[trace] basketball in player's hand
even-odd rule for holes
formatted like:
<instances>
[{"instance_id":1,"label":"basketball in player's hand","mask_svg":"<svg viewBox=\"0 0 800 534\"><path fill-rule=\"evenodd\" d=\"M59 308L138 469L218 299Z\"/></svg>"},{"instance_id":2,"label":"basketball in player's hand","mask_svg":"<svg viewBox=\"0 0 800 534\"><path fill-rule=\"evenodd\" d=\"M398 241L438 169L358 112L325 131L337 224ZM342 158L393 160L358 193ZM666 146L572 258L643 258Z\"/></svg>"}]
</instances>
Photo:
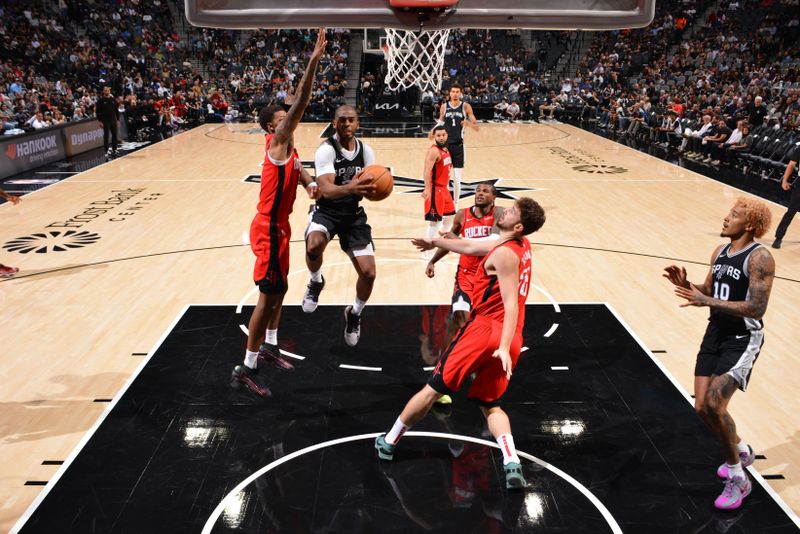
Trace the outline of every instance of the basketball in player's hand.
<instances>
[{"instance_id":1,"label":"basketball in player's hand","mask_svg":"<svg viewBox=\"0 0 800 534\"><path fill-rule=\"evenodd\" d=\"M375 201L379 201L388 197L392 192L394 183L392 175L388 168L381 165L374 164L365 167L359 176L359 180L371 180L375 190L371 193L364 195L368 200Z\"/></svg>"}]
</instances>

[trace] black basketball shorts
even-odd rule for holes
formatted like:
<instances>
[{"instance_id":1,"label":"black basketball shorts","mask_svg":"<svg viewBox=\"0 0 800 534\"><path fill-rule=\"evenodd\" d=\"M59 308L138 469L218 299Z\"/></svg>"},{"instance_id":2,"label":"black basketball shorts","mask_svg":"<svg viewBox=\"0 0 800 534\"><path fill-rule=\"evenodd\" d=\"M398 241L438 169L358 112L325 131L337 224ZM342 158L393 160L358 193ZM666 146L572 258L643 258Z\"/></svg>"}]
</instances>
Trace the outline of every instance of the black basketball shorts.
<instances>
[{"instance_id":1,"label":"black basketball shorts","mask_svg":"<svg viewBox=\"0 0 800 534\"><path fill-rule=\"evenodd\" d=\"M460 169L464 167L464 161L465 159L463 142L459 142L457 143L448 143L447 146L449 152L451 156L452 164L454 168L458 168Z\"/></svg>"},{"instance_id":2,"label":"black basketball shorts","mask_svg":"<svg viewBox=\"0 0 800 534\"><path fill-rule=\"evenodd\" d=\"M355 255L374 255L374 245L371 233L371 228L367 221L367 217L363 207L359 207L354 213L341 212L322 208L314 208L309 217L309 223L305 233L306 239L309 233L316 231L323 232L329 241L338 235L341 249L349 255L356 251Z\"/></svg>"},{"instance_id":3,"label":"black basketball shorts","mask_svg":"<svg viewBox=\"0 0 800 534\"><path fill-rule=\"evenodd\" d=\"M742 391L746 390L754 364L758 357L764 341L763 330L752 330L742 333L733 334L721 331L713 322L709 322L697 356L695 371L695 376L707 377L728 374L734 378Z\"/></svg>"}]
</instances>

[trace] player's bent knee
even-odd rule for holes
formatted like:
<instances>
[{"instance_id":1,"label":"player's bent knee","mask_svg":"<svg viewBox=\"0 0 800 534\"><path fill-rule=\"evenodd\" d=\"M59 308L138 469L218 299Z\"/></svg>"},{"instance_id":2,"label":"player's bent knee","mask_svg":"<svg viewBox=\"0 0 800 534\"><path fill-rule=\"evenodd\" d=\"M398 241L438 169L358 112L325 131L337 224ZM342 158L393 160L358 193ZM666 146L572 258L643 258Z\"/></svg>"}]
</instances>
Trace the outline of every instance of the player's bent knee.
<instances>
[{"instance_id":1,"label":"player's bent knee","mask_svg":"<svg viewBox=\"0 0 800 534\"><path fill-rule=\"evenodd\" d=\"M361 272L360 277L361 278L366 281L370 283L374 282L376 278L376 270L373 268L369 269L367 269Z\"/></svg>"},{"instance_id":2,"label":"player's bent knee","mask_svg":"<svg viewBox=\"0 0 800 534\"><path fill-rule=\"evenodd\" d=\"M306 240L306 254L312 259L316 259L320 257L324 251L327 244L327 241L322 233L311 233Z\"/></svg>"}]
</instances>

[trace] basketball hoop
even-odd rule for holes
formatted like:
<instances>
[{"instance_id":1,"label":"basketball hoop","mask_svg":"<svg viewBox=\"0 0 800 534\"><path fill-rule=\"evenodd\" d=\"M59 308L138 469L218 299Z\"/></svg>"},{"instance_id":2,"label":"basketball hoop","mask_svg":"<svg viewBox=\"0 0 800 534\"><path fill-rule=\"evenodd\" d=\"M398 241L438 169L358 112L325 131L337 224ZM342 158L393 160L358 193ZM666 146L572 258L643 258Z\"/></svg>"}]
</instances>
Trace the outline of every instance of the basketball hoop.
<instances>
[{"instance_id":1,"label":"basketball hoop","mask_svg":"<svg viewBox=\"0 0 800 534\"><path fill-rule=\"evenodd\" d=\"M418 86L423 91L429 88L435 92L441 90L442 75L444 64L444 58L450 30L422 30L418 32L407 30L386 28L386 43L383 48L388 63L388 71L384 81L389 90L407 89L413 86Z\"/></svg>"},{"instance_id":2,"label":"basketball hoop","mask_svg":"<svg viewBox=\"0 0 800 534\"><path fill-rule=\"evenodd\" d=\"M383 47L388 67L388 71L384 81L388 89L394 91L415 86L423 90L430 89L438 93L441 87L444 58L449 36L449 29L424 29L426 25L437 23L453 15L458 0L389 0L389 4L392 9L407 16L415 15L419 24L418 30L394 28L386 28L386 42Z\"/></svg>"}]
</instances>

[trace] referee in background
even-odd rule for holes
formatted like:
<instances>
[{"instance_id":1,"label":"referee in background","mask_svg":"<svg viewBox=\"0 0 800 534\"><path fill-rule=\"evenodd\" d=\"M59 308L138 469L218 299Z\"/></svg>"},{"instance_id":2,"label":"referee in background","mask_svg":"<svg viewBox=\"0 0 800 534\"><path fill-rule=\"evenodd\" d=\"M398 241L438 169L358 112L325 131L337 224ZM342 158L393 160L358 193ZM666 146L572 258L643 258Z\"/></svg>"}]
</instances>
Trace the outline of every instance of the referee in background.
<instances>
[{"instance_id":1,"label":"referee in background","mask_svg":"<svg viewBox=\"0 0 800 534\"><path fill-rule=\"evenodd\" d=\"M118 115L117 106L110 87L105 86L101 97L97 100L95 108L97 120L103 125L104 134L103 139L104 149L106 152L106 156L117 157ZM109 133L111 138L111 146L109 149Z\"/></svg>"}]
</instances>

